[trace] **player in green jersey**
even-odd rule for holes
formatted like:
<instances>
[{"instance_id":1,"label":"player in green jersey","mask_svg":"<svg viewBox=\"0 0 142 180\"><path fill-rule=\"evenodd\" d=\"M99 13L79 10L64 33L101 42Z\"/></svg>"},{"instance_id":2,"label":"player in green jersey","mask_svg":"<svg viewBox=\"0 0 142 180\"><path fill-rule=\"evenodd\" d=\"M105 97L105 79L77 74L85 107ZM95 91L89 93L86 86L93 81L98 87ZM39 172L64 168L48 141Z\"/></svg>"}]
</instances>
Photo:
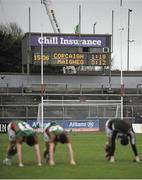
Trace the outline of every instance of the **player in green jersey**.
<instances>
[{"instance_id":1,"label":"player in green jersey","mask_svg":"<svg viewBox=\"0 0 142 180\"><path fill-rule=\"evenodd\" d=\"M7 131L9 139L9 144L7 152L6 157L3 162L3 163L7 165L11 165L11 161L13 154L14 156L17 152L17 156L18 154L19 167L23 167L24 166L22 160L22 143L25 142L30 146L34 146L35 151L38 164L38 166L41 166L41 159L40 150L38 142L38 139L36 133L30 125L23 121L17 120L10 122L7 128Z\"/></svg>"},{"instance_id":2,"label":"player in green jersey","mask_svg":"<svg viewBox=\"0 0 142 180\"><path fill-rule=\"evenodd\" d=\"M46 148L44 152L44 157L47 163L48 161L49 165L55 165L54 155L55 151L55 148L58 142L60 142L62 144L66 144L69 155L69 160L71 165L75 165L76 163L74 159L74 156L72 148L71 141L68 135L67 134L67 133L61 126L54 122L50 122L52 123L49 123L45 126L44 131L44 136L45 146Z\"/></svg>"}]
</instances>

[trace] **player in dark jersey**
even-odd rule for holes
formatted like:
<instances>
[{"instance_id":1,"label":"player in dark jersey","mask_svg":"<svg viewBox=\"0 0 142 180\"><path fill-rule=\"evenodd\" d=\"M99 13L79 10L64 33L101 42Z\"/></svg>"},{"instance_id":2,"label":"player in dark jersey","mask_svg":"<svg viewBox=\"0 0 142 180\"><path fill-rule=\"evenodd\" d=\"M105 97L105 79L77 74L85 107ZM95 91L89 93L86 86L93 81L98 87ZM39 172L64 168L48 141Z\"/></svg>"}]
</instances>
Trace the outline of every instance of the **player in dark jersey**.
<instances>
[{"instance_id":1,"label":"player in dark jersey","mask_svg":"<svg viewBox=\"0 0 142 180\"><path fill-rule=\"evenodd\" d=\"M123 145L128 145L128 144L130 140L131 147L135 157L134 161L136 162L140 162L140 160L138 154L136 145L135 134L133 130L131 125L127 122L123 120L119 119L111 119L106 122L106 128L105 126L106 132L106 134L108 138L108 141L105 146L106 155L107 159L111 162L115 162L115 160L114 156L116 145L116 139L120 139L120 143Z\"/></svg>"},{"instance_id":2,"label":"player in dark jersey","mask_svg":"<svg viewBox=\"0 0 142 180\"><path fill-rule=\"evenodd\" d=\"M50 165L55 165L54 155L55 151L55 148L58 142L60 142L62 144L66 144L69 156L69 160L71 165L75 165L76 164L74 158L73 150L72 148L71 141L64 128L59 125L55 122L50 122L52 123L48 123L45 127L44 130L44 134L45 148L46 146L44 153L44 158L49 164Z\"/></svg>"},{"instance_id":3,"label":"player in dark jersey","mask_svg":"<svg viewBox=\"0 0 142 180\"><path fill-rule=\"evenodd\" d=\"M18 154L19 166L19 167L23 167L22 156L22 143L25 142L30 146L34 146L35 151L38 164L38 166L41 166L41 159L39 146L37 136L32 127L30 127L30 125L23 121L17 120L13 121L11 121L8 126L7 131L9 139L9 146L7 152L6 157L3 162L6 165L11 165L11 160L13 155Z\"/></svg>"}]
</instances>

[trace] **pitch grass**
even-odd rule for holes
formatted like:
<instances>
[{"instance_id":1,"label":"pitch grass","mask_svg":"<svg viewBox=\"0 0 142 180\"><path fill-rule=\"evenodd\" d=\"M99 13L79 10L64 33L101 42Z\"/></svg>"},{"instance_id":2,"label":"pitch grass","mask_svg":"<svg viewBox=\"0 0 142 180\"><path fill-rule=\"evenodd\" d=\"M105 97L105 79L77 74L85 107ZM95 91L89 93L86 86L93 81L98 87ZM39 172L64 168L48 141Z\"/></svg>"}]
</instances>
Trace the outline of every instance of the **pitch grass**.
<instances>
[{"instance_id":1,"label":"pitch grass","mask_svg":"<svg viewBox=\"0 0 142 180\"><path fill-rule=\"evenodd\" d=\"M6 166L2 164L2 160L4 159L8 141L7 140L7 134L0 134L0 178L3 179L142 179L142 162L138 163L132 162L134 156L129 145L125 147L121 146L119 142L117 143L116 154L116 163L111 163L107 162L104 156L104 144L106 141L106 137L104 133L97 132L91 133L87 133L70 133L72 139L73 147L77 164L76 166L69 165L68 160L66 149L65 145L58 144L56 151L56 155L55 157L56 161L56 165L51 167L45 164L41 167L37 166L34 153L32 148L24 144L23 149L23 161L25 166L22 168L17 167L17 156L14 157L12 166ZM142 135L137 133L137 145L140 156L142 160ZM39 135L41 151L43 151L44 146L43 137Z\"/></svg>"}]
</instances>

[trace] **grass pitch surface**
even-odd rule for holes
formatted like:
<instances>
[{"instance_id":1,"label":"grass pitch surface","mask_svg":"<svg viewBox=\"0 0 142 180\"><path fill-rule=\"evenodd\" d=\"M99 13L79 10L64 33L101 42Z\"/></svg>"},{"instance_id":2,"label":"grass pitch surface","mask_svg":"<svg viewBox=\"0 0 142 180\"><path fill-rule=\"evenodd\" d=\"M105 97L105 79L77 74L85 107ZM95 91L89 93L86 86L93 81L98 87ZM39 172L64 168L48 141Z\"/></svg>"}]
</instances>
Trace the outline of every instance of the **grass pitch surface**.
<instances>
[{"instance_id":1,"label":"grass pitch surface","mask_svg":"<svg viewBox=\"0 0 142 180\"><path fill-rule=\"evenodd\" d=\"M0 179L119 179L142 179L142 162L138 163L132 162L134 156L130 147L130 144L125 147L121 146L119 142L117 142L115 157L116 157L116 163L111 163L107 162L105 158L104 145L106 141L106 137L104 133L99 132L89 133L83 132L85 133L71 133L72 142L76 160L77 164L76 166L71 166L68 162L68 158L65 145L58 144L56 150L55 158L56 162L56 166L49 166L44 164L42 167L38 167L36 163L35 155L32 147L30 147L25 144L23 146L23 162L25 166L22 168L18 167L17 155L15 155L12 162L12 166L5 166L2 162L5 157L5 154L7 147L8 142L6 134L1 134L0 137ZM142 160L142 134L136 134L137 142L137 146L140 157ZM44 144L42 135L39 136L41 151L42 153L44 148Z\"/></svg>"}]
</instances>

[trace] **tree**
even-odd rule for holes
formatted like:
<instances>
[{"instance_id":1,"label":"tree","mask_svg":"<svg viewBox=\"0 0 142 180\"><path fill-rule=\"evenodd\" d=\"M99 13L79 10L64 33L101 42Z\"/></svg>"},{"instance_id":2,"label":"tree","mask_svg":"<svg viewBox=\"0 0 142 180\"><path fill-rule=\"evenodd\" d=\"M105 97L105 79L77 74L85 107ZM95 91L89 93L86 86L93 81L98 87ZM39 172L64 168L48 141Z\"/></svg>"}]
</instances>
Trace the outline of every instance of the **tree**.
<instances>
[{"instance_id":1,"label":"tree","mask_svg":"<svg viewBox=\"0 0 142 180\"><path fill-rule=\"evenodd\" d=\"M1 64L0 68L0 72L21 72L21 62L22 64L21 55L21 44L23 35L23 31L22 30L16 23L12 23L6 24L1 23L0 26L0 64Z\"/></svg>"},{"instance_id":2,"label":"tree","mask_svg":"<svg viewBox=\"0 0 142 180\"><path fill-rule=\"evenodd\" d=\"M16 39L21 39L23 36L23 32L21 28L16 24L18 23L12 22L14 23L9 23L5 24L1 23L0 26L0 31L4 33L5 34L10 35L14 38L12 39L18 40Z\"/></svg>"}]
</instances>

